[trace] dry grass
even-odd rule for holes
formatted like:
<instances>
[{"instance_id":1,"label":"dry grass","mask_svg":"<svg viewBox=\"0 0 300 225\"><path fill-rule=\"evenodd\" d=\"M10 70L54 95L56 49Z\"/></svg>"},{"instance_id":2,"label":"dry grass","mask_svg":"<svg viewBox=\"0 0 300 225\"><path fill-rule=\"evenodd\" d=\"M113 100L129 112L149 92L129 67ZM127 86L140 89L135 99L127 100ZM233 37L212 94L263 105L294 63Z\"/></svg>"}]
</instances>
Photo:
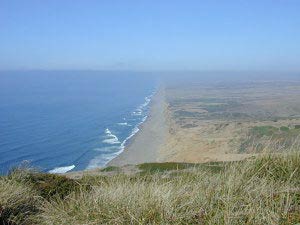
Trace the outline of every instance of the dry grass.
<instances>
[{"instance_id":1,"label":"dry grass","mask_svg":"<svg viewBox=\"0 0 300 225\"><path fill-rule=\"evenodd\" d=\"M58 175L56 194L52 195L54 187L51 186L51 195L44 195L49 189L47 182L53 183L53 175L43 175L42 180L45 185L36 185L36 179L27 178L38 174L29 172L15 172L9 176L0 178L0 199L2 223L11 224L93 224L228 224L295 224L300 222L300 152L274 155L267 155L241 162L226 163L217 170L213 170L208 167L202 166L189 167L182 170L167 170L163 172L153 172L155 168L148 168L149 173L140 173L130 176L119 174L107 177L101 176L86 176L75 182L74 189L70 188L71 183L69 179L62 180ZM160 167L160 164L153 164L152 167ZM67 192L61 187L67 187Z\"/></svg>"},{"instance_id":2,"label":"dry grass","mask_svg":"<svg viewBox=\"0 0 300 225\"><path fill-rule=\"evenodd\" d=\"M229 163L222 172L215 173L196 168L171 174L159 173L130 178L122 175L118 175L108 178L94 178L91 190L74 193L64 200L59 199L45 202L37 218L40 224L231 224L294 224L300 221L300 199L300 183L299 179L300 153L292 153L287 155L273 156L267 156L257 159L239 163Z\"/></svg>"},{"instance_id":3,"label":"dry grass","mask_svg":"<svg viewBox=\"0 0 300 225\"><path fill-rule=\"evenodd\" d=\"M36 191L32 189L29 185L22 183L18 182L20 174L12 174L8 177L1 177L0 180L0 224L30 224L32 223L31 219L31 215L38 211L37 207L39 206L38 195Z\"/></svg>"}]
</instances>

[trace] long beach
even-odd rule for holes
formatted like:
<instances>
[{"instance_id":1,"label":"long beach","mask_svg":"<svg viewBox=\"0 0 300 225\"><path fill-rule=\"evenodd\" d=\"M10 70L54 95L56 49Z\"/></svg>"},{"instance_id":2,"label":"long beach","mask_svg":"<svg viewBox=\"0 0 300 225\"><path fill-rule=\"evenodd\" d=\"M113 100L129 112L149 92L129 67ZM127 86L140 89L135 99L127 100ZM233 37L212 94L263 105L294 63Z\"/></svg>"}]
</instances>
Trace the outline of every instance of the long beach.
<instances>
[{"instance_id":1,"label":"long beach","mask_svg":"<svg viewBox=\"0 0 300 225\"><path fill-rule=\"evenodd\" d=\"M147 162L156 162L159 156L159 151L165 143L167 128L166 124L165 111L166 104L165 99L165 92L162 86L155 94L152 98L150 105L149 115L144 123L139 127L140 131L131 139L129 144L121 154L111 161L109 162L108 166L120 166L130 164L137 164Z\"/></svg>"}]
</instances>

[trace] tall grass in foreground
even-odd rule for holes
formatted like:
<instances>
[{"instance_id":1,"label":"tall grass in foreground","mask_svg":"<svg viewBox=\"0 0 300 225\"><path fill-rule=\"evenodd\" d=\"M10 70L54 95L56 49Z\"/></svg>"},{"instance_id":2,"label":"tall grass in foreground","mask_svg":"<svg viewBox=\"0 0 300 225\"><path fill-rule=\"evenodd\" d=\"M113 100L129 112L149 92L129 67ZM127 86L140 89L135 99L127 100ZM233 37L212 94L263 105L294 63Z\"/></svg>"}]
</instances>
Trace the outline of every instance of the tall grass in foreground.
<instances>
[{"instance_id":1,"label":"tall grass in foreground","mask_svg":"<svg viewBox=\"0 0 300 225\"><path fill-rule=\"evenodd\" d=\"M91 190L73 193L64 200L54 200L43 204L37 220L43 224L292 224L300 221L300 179L300 153L294 153L289 155L267 156L254 160L227 165L222 172L214 173L197 168L187 171L177 172L173 175L151 174L145 176L129 178L122 175L114 176L108 179L94 179Z\"/></svg>"},{"instance_id":2,"label":"tall grass in foreground","mask_svg":"<svg viewBox=\"0 0 300 225\"><path fill-rule=\"evenodd\" d=\"M32 222L31 217L32 219L32 214L37 213L38 211L39 201L37 192L29 185L22 183L18 182L21 174L13 174L8 177L1 177L0 180L0 224L31 224Z\"/></svg>"},{"instance_id":3,"label":"tall grass in foreground","mask_svg":"<svg viewBox=\"0 0 300 225\"><path fill-rule=\"evenodd\" d=\"M64 197L57 195L47 198L36 204L39 211L31 214L30 221L35 224L229 224L295 224L300 222L300 153L289 153L280 155L266 155L258 158L240 162L225 164L222 170L215 171L201 166L184 170L162 173L142 173L142 175L127 176L120 174L109 177L87 176L78 181L80 188L76 188ZM26 196L31 196L35 194L23 195L24 192L31 193L30 184L26 187L12 179L11 187L4 186L12 191L20 185L20 190L11 195L0 195L0 206L6 198L10 203L18 200L20 196L24 197L22 201L28 201ZM3 181L0 186L10 185Z\"/></svg>"}]
</instances>

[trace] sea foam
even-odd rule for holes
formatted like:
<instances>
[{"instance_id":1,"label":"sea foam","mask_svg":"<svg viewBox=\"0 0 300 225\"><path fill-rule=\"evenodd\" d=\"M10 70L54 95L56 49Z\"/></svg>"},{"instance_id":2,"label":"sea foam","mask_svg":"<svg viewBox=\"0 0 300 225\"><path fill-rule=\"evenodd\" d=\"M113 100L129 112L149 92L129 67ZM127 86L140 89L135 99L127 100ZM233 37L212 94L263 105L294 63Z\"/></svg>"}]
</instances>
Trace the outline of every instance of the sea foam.
<instances>
[{"instance_id":1,"label":"sea foam","mask_svg":"<svg viewBox=\"0 0 300 225\"><path fill-rule=\"evenodd\" d=\"M49 171L48 172L48 173L55 174L62 174L67 172L75 168L75 165L70 165L72 166L58 167L57 167Z\"/></svg>"},{"instance_id":2,"label":"sea foam","mask_svg":"<svg viewBox=\"0 0 300 225\"><path fill-rule=\"evenodd\" d=\"M133 111L132 115L137 116L141 116L144 110L149 104L150 103L152 98L154 94L153 92L152 94L146 97L145 98L145 102L139 106L137 107L135 111Z\"/></svg>"},{"instance_id":3,"label":"sea foam","mask_svg":"<svg viewBox=\"0 0 300 225\"><path fill-rule=\"evenodd\" d=\"M117 123L118 125L123 126L132 126L126 122L121 122L123 123Z\"/></svg>"},{"instance_id":4,"label":"sea foam","mask_svg":"<svg viewBox=\"0 0 300 225\"><path fill-rule=\"evenodd\" d=\"M116 157L124 151L125 147L128 143L129 140L139 132L140 128L141 125L146 121L147 117L147 115L143 115L145 110L147 109L147 107L151 101L154 94L154 91L152 94L146 97L145 98L145 102L137 107L131 114L139 119L134 119L139 121L133 128L128 136L121 142L120 141L117 136L112 133L109 129L110 128L106 128L104 133L106 138L102 142L107 144L111 144L113 146L109 147L96 148L93 150L101 152L102 154L92 159L87 167L87 169L91 169L104 166L110 161ZM121 123L117 123L117 125L124 126L133 126L125 122ZM124 121L127 118L123 118Z\"/></svg>"},{"instance_id":5,"label":"sea foam","mask_svg":"<svg viewBox=\"0 0 300 225\"><path fill-rule=\"evenodd\" d=\"M106 127L105 133L107 137L108 138L102 141L103 143L112 144L119 144L120 142L117 136L111 133L111 131L107 128Z\"/></svg>"}]
</instances>

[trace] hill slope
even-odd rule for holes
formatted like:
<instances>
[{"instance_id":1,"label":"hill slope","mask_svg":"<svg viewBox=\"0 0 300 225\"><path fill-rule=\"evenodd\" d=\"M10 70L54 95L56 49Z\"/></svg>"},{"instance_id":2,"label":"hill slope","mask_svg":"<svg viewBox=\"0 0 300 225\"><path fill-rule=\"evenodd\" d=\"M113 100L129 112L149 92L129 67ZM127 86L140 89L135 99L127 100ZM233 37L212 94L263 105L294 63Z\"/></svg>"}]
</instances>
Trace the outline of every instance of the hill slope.
<instances>
[{"instance_id":1,"label":"hill slope","mask_svg":"<svg viewBox=\"0 0 300 225\"><path fill-rule=\"evenodd\" d=\"M86 175L76 180L57 175L43 174L27 170L15 170L10 175L0 178L0 220L4 224L295 224L300 221L300 153L289 153L282 155L267 155L239 162L204 164L194 164L160 163L138 165L136 172L129 175L124 174L121 169L113 167L105 169L97 175Z\"/></svg>"}]
</instances>

